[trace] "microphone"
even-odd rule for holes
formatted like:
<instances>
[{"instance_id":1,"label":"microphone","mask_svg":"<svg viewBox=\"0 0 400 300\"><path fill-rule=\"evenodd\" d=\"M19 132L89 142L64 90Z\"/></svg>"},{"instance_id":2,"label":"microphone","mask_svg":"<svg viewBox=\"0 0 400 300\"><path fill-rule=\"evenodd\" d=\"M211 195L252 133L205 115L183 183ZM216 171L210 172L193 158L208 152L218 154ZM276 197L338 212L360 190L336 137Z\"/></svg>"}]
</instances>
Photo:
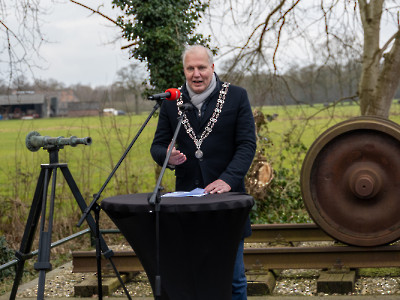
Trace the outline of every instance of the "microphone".
<instances>
[{"instance_id":1,"label":"microphone","mask_svg":"<svg viewBox=\"0 0 400 300\"><path fill-rule=\"evenodd\" d=\"M170 101L173 101L178 100L181 94L179 89L173 88L168 88L164 93L156 94L152 95L148 97L148 100L162 100L166 99Z\"/></svg>"}]
</instances>

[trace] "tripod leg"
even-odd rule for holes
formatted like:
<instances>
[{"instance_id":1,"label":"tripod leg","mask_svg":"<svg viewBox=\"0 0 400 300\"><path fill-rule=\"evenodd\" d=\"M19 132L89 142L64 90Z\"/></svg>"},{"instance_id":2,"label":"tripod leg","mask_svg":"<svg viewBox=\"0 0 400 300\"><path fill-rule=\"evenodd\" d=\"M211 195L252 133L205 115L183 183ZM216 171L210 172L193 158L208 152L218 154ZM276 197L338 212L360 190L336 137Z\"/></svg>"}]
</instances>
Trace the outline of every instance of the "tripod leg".
<instances>
[{"instance_id":1,"label":"tripod leg","mask_svg":"<svg viewBox=\"0 0 400 300\"><path fill-rule=\"evenodd\" d=\"M113 252L107 245L99 230L99 223L94 220L91 214L86 215L86 220L90 228L92 233L96 236L96 247L97 249L101 248L104 257L108 259L128 299L131 300L129 293L120 275L120 274L112 260ZM67 166L60 166L61 170L75 198L82 212L86 212L87 206L77 186L75 181L72 176ZM99 278L101 274L101 267L98 274ZM101 284L99 280L99 292L101 288ZM99 207L96 207L95 210L99 209ZM95 211L95 215L99 213ZM95 255L99 255L98 253ZM98 261L98 265L100 264Z\"/></svg>"},{"instance_id":2,"label":"tripod leg","mask_svg":"<svg viewBox=\"0 0 400 300\"><path fill-rule=\"evenodd\" d=\"M29 214L21 242L20 249L15 254L18 260L18 263L16 269L16 274L10 296L10 300L14 300L16 296L18 289L19 284L21 280L23 273L25 260L29 258L27 255L31 250L34 238L35 233L40 216L41 212L42 197L44 186L45 171L42 167L38 180Z\"/></svg>"},{"instance_id":3,"label":"tripod leg","mask_svg":"<svg viewBox=\"0 0 400 300\"><path fill-rule=\"evenodd\" d=\"M48 186L48 184L46 184L51 176L51 171L53 171L52 186L50 201L49 214L47 227L47 231L45 231L47 198L47 189L45 189L43 193L42 210L42 217L40 227L39 247L38 256L38 262L34 266L35 269L39 271L39 279L38 286L37 299L44 299L45 281L46 271L51 270L52 266L50 262L50 258L51 240L53 221L54 213L54 208L55 192L56 184L57 166L53 169L46 169L45 181L45 185Z\"/></svg>"},{"instance_id":4,"label":"tripod leg","mask_svg":"<svg viewBox=\"0 0 400 300\"><path fill-rule=\"evenodd\" d=\"M67 166L61 166L60 168L65 178L68 185L69 185L70 189L74 196L82 212L84 212L87 208L86 202L85 201L80 191ZM100 233L101 248L104 256L107 258L108 255L112 256L112 250L109 249L103 238ZM96 229L96 225L95 221L92 216L93 215L88 214L86 220L90 228L92 233L95 234Z\"/></svg>"},{"instance_id":5,"label":"tripod leg","mask_svg":"<svg viewBox=\"0 0 400 300\"><path fill-rule=\"evenodd\" d=\"M95 232L96 244L96 259L97 263L98 283L98 292L99 300L101 300L103 295L102 288L102 278L101 273L102 275L101 265L101 261L100 242L100 238L99 221L100 209L99 205L96 204L95 208L94 206L95 220L96 224L97 224Z\"/></svg>"}]
</instances>

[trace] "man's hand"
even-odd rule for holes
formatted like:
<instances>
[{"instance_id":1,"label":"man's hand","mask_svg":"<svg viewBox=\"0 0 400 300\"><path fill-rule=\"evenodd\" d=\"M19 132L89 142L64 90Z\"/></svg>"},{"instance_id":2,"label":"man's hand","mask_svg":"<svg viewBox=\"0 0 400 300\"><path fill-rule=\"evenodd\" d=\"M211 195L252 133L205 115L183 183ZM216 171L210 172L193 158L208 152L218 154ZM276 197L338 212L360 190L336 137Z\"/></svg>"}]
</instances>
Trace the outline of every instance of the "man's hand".
<instances>
[{"instance_id":1,"label":"man's hand","mask_svg":"<svg viewBox=\"0 0 400 300\"><path fill-rule=\"evenodd\" d=\"M186 159L186 155L185 155L178 150L174 147L173 147L170 158L169 159L168 164L171 165L179 165L185 162L187 158ZM170 144L167 150L167 154L169 150L169 149L171 145Z\"/></svg>"},{"instance_id":2,"label":"man's hand","mask_svg":"<svg viewBox=\"0 0 400 300\"><path fill-rule=\"evenodd\" d=\"M211 183L205 188L205 192L208 193L212 194L217 193L223 193L228 192L232 189L231 188L227 183L220 179L217 179L217 180Z\"/></svg>"}]
</instances>

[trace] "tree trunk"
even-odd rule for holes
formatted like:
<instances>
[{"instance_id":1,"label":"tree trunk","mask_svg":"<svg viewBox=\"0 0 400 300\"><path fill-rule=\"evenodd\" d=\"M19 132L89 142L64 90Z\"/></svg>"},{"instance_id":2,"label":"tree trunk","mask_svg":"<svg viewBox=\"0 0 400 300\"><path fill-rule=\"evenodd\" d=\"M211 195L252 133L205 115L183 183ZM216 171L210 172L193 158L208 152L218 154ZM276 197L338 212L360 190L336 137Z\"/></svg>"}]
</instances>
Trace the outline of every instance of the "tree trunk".
<instances>
[{"instance_id":1,"label":"tree trunk","mask_svg":"<svg viewBox=\"0 0 400 300\"><path fill-rule=\"evenodd\" d=\"M361 19L364 32L364 45L362 61L362 71L359 86L359 93L361 114L365 115L367 111L372 111L371 107L375 107L378 102L376 98L376 91L375 89L377 85L379 74L379 63L380 57L378 54L380 51L379 45L380 27L380 23L382 11L383 0L378 0L368 4L366 0L359 0L359 6Z\"/></svg>"},{"instance_id":2,"label":"tree trunk","mask_svg":"<svg viewBox=\"0 0 400 300\"><path fill-rule=\"evenodd\" d=\"M397 33L397 36L392 47L391 52L384 54L384 62L381 73L379 77L376 89L376 99L380 99L380 101L377 101L377 115L388 117L390 108L395 94L397 90L400 83L400 33ZM366 115L374 114L374 111L366 111Z\"/></svg>"},{"instance_id":3,"label":"tree trunk","mask_svg":"<svg viewBox=\"0 0 400 300\"><path fill-rule=\"evenodd\" d=\"M136 91L133 91L134 98L135 108L135 114L138 115L140 114L140 98L137 93Z\"/></svg>"},{"instance_id":4,"label":"tree trunk","mask_svg":"<svg viewBox=\"0 0 400 300\"><path fill-rule=\"evenodd\" d=\"M384 0L376 0L372 1L360 0L359 5L361 19L364 32L364 46L363 55L362 72L358 88L361 112L361 115L376 115L384 117L388 117L393 98L400 82L400 42L399 38L400 34L398 33L394 40L391 51L383 56L384 49L380 49L379 45L380 29L380 25ZM383 64L379 61L384 58Z\"/></svg>"}]
</instances>

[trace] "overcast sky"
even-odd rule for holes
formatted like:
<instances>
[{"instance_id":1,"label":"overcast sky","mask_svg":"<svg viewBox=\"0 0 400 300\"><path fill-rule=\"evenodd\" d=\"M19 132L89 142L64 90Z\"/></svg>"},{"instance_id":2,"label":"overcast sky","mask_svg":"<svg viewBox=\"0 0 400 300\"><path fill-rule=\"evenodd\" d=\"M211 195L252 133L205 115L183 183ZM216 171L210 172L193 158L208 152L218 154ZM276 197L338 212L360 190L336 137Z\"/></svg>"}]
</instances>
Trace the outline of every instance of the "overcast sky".
<instances>
[{"instance_id":1,"label":"overcast sky","mask_svg":"<svg viewBox=\"0 0 400 300\"><path fill-rule=\"evenodd\" d=\"M48 13L41 16L41 30L49 42L41 44L40 55L44 60L39 61L44 70L35 70L35 76L43 80L54 79L68 85L80 83L95 86L112 84L115 80L117 71L131 63L128 50L121 50L121 46L126 45L128 41L118 38L121 34L119 28L98 14L93 14L88 10L67 0L40 0L41 6L46 7ZM115 19L120 9L111 9L111 1L105 1L104 6L100 7L100 11ZM232 37L231 27L227 29L220 29L218 36L220 38L225 35L225 39L244 39L236 30ZM94 0L80 0L87 6L97 9L98 3L104 1ZM228 27L227 23L228 19L223 19L224 25ZM221 21L223 17L219 17L214 22ZM5 20L12 23L10 19ZM13 17L10 13L8 17Z\"/></svg>"},{"instance_id":2,"label":"overcast sky","mask_svg":"<svg viewBox=\"0 0 400 300\"><path fill-rule=\"evenodd\" d=\"M41 59L36 61L44 70L33 69L35 77L43 80L54 79L67 85L80 83L95 86L112 84L116 79L116 74L118 70L132 63L133 59L129 59L129 50L121 50L121 46L126 46L129 42L121 38L121 32L117 26L100 15L93 13L89 10L68 0L40 0L40 6L45 9L46 14L40 14L40 29L47 42L41 44L39 52ZM87 0L77 0L90 8L97 9L100 2L106 2L98 8L101 12L115 20L120 11L119 7L112 10L111 1ZM5 20L16 32L18 27L14 13L10 11ZM13 11L13 0L7 0L9 10ZM3 52L3 63L9 59ZM30 72L25 72L26 77L31 78ZM215 68L218 72L218 63Z\"/></svg>"},{"instance_id":3,"label":"overcast sky","mask_svg":"<svg viewBox=\"0 0 400 300\"><path fill-rule=\"evenodd\" d=\"M43 21L42 31L46 36L50 42L42 45L40 49L40 53L43 58L47 60L47 69L42 71L35 72L37 76L42 79L46 79L53 78L68 85L77 83L88 84L95 86L100 85L108 85L115 81L116 72L123 67L130 63L128 51L121 50L121 44L127 41L121 40L114 42L120 33L117 27L111 22L96 14L93 14L88 10L80 6L69 1L63 1L55 4L50 0L41 0L41 4L45 5L50 8L49 14L42 17ZM115 19L116 9L111 9L111 3L106 7L101 7L100 10L109 15ZM85 0L84 3L90 7L97 8L98 0Z\"/></svg>"}]
</instances>

